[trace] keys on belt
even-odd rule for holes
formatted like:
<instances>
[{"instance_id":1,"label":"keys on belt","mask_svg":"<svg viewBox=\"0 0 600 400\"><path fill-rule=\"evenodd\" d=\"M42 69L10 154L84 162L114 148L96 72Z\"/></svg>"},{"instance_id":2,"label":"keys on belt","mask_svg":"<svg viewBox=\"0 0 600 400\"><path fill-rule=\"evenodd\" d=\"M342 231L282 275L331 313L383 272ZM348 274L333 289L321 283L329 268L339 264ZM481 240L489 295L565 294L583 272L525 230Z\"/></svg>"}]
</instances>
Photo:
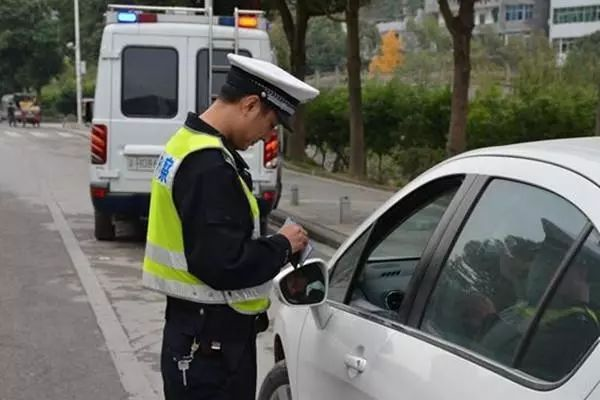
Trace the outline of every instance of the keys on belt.
<instances>
[{"instance_id":1,"label":"keys on belt","mask_svg":"<svg viewBox=\"0 0 600 400\"><path fill-rule=\"evenodd\" d=\"M196 340L196 338L194 338L189 354L182 357L181 359L177 359L177 357L173 357L173 361L177 363L177 368L181 371L183 384L185 386L187 386L187 370L189 370L191 362L193 361L195 353L200 349L200 345ZM219 352L221 349L221 343L216 341L212 341L210 347L210 351L215 352Z\"/></svg>"}]
</instances>

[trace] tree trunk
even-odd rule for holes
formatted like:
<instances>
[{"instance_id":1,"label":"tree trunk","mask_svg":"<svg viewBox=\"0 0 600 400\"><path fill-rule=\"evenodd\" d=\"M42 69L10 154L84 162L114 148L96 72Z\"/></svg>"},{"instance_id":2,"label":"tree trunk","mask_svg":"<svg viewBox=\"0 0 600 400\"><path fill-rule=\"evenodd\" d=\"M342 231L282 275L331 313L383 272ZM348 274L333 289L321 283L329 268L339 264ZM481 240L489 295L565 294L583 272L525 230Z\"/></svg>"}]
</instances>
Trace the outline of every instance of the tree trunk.
<instances>
[{"instance_id":1,"label":"tree trunk","mask_svg":"<svg viewBox=\"0 0 600 400\"><path fill-rule=\"evenodd\" d=\"M466 130L468 111L468 96L470 80L471 63L470 60L470 47L471 33L463 32L458 32L453 36L454 52L454 71L450 126L447 144L447 152L450 157L466 150Z\"/></svg>"},{"instance_id":2,"label":"tree trunk","mask_svg":"<svg viewBox=\"0 0 600 400\"><path fill-rule=\"evenodd\" d=\"M335 156L334 161L332 165L332 169L331 172L335 173L340 171L341 169L341 168L340 164L342 159L341 159L340 155L336 153Z\"/></svg>"},{"instance_id":3,"label":"tree trunk","mask_svg":"<svg viewBox=\"0 0 600 400\"><path fill-rule=\"evenodd\" d=\"M359 43L359 16L360 0L348 0L346 11L347 37L347 60L348 80L350 111L350 175L360 178L365 178L365 158L364 131L362 111L361 84L360 67L361 65Z\"/></svg>"},{"instance_id":4,"label":"tree trunk","mask_svg":"<svg viewBox=\"0 0 600 400\"><path fill-rule=\"evenodd\" d=\"M470 51L472 34L474 27L474 3L478 0L463 0L459 2L458 15L454 15L449 5L449 0L438 0L439 7L447 27L452 37L454 66L453 87L451 110L451 117L446 148L449 157L466 150L466 131L468 112L468 100L471 66L471 58Z\"/></svg>"},{"instance_id":5,"label":"tree trunk","mask_svg":"<svg viewBox=\"0 0 600 400\"><path fill-rule=\"evenodd\" d=\"M382 168L382 160L383 154L378 154L378 181L381 183L383 179Z\"/></svg>"},{"instance_id":6,"label":"tree trunk","mask_svg":"<svg viewBox=\"0 0 600 400\"><path fill-rule=\"evenodd\" d=\"M290 49L290 63L292 74L300 80L304 80L306 73L306 56L305 43L309 17L308 12L303 6L303 2L299 2L296 11L296 28L294 32L294 39ZM306 137L304 117L304 106L299 106L294 117L293 126L294 131L290 136L287 156L290 160L297 161L303 160L305 155Z\"/></svg>"},{"instance_id":7,"label":"tree trunk","mask_svg":"<svg viewBox=\"0 0 600 400\"><path fill-rule=\"evenodd\" d=\"M598 102L596 114L595 134L596 136L600 136L600 84L598 87Z\"/></svg>"}]
</instances>

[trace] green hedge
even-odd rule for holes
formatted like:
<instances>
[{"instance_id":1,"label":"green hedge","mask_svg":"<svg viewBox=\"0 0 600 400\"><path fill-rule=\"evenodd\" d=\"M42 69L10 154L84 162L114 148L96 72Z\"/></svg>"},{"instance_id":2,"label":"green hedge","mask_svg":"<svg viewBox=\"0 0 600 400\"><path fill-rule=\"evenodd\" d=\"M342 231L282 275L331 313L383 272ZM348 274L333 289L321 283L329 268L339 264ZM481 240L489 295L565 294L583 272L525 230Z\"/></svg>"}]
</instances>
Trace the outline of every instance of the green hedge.
<instances>
[{"instance_id":1,"label":"green hedge","mask_svg":"<svg viewBox=\"0 0 600 400\"><path fill-rule=\"evenodd\" d=\"M467 135L469 147L473 148L529 141L582 136L590 136L594 134L595 112L598 100L596 92L591 88L572 87L565 85L558 85L545 88L533 94L521 95L501 95L497 89L481 94L471 103L470 108Z\"/></svg>"},{"instance_id":2,"label":"green hedge","mask_svg":"<svg viewBox=\"0 0 600 400\"><path fill-rule=\"evenodd\" d=\"M411 178L441 160L443 156L450 116L451 93L448 87L438 88L408 85L394 80L386 83L367 82L363 89L363 112L366 146L370 155L381 161L368 163L373 170L368 173L374 177ZM598 99L594 87L586 88L557 84L522 93L504 94L497 87L478 94L471 102L467 130L468 147L473 148L536 140L593 135L595 115ZM346 88L325 89L320 96L306 107L307 142L322 150L334 153L338 159L336 169L342 169L347 165L349 140L348 97ZM381 171L383 158L394 160L393 171Z\"/></svg>"}]
</instances>

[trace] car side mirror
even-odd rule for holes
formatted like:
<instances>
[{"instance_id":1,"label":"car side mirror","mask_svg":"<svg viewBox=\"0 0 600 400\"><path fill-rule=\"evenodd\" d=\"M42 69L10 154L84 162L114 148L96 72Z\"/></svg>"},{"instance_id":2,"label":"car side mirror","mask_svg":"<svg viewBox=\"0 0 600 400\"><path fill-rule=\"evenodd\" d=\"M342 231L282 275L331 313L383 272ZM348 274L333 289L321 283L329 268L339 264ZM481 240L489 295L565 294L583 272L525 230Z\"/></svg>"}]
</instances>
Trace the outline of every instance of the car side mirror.
<instances>
[{"instance_id":1,"label":"car side mirror","mask_svg":"<svg viewBox=\"0 0 600 400\"><path fill-rule=\"evenodd\" d=\"M295 268L290 266L283 271L275 278L274 285L275 289L280 300L287 306L304 306L308 305L313 306L319 305L324 303L327 297L328 283L328 277L327 268L325 262L316 258L306 260L302 266Z\"/></svg>"}]
</instances>

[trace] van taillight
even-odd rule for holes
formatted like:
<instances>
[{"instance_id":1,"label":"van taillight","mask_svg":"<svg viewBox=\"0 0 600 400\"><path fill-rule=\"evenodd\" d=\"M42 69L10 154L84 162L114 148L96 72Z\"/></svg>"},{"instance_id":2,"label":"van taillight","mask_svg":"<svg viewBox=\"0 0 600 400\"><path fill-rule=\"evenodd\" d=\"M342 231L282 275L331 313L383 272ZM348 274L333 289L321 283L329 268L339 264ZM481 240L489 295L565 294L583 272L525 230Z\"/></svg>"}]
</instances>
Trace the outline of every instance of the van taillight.
<instances>
[{"instance_id":1,"label":"van taillight","mask_svg":"<svg viewBox=\"0 0 600 400\"><path fill-rule=\"evenodd\" d=\"M92 164L105 164L107 155L107 138L108 134L106 125L95 124L92 127L90 139L91 145L91 160Z\"/></svg>"},{"instance_id":2,"label":"van taillight","mask_svg":"<svg viewBox=\"0 0 600 400\"><path fill-rule=\"evenodd\" d=\"M264 144L264 152L263 163L266 168L276 168L278 161L279 149L278 130L273 130L270 137Z\"/></svg>"}]
</instances>

